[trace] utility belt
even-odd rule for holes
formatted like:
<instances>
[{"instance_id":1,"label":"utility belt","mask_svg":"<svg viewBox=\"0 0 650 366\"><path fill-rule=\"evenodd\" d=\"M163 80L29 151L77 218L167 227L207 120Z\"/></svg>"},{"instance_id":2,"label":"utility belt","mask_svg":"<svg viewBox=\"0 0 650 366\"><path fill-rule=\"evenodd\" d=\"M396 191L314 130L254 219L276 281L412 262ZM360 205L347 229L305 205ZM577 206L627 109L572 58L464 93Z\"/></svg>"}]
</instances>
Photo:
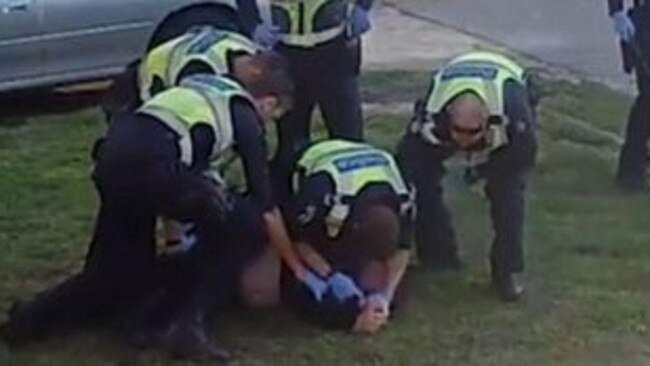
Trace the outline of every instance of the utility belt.
<instances>
[{"instance_id":1,"label":"utility belt","mask_svg":"<svg viewBox=\"0 0 650 366\"><path fill-rule=\"evenodd\" d=\"M307 48L315 47L333 40L342 35L347 30L346 23L342 23L337 26L323 31L302 34L296 33L281 34L280 38L282 43L288 46Z\"/></svg>"}]
</instances>

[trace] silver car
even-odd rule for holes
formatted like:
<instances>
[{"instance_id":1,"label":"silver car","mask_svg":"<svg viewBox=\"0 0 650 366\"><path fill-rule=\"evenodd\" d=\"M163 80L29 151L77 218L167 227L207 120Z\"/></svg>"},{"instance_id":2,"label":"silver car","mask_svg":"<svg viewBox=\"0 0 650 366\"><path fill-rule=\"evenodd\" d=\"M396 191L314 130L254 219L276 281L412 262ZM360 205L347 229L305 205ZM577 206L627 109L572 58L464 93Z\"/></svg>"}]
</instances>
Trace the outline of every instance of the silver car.
<instances>
[{"instance_id":1,"label":"silver car","mask_svg":"<svg viewBox=\"0 0 650 366\"><path fill-rule=\"evenodd\" d=\"M91 80L107 79L120 73L127 64L137 59L157 37L164 33L169 34L171 29L179 33L192 24L192 19L206 19L206 15L224 5L232 3L236 0L0 0L0 96L9 92L68 85Z\"/></svg>"}]
</instances>

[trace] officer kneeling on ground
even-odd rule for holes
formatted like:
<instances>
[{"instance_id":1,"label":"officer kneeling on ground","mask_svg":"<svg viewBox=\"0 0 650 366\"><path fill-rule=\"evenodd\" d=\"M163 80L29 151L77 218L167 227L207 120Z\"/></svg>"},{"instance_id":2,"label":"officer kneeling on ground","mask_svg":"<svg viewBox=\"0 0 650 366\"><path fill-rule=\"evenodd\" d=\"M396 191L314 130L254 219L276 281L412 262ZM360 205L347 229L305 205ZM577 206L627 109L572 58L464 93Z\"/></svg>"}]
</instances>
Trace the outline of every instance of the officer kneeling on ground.
<instances>
[{"instance_id":1,"label":"officer kneeling on ground","mask_svg":"<svg viewBox=\"0 0 650 366\"><path fill-rule=\"evenodd\" d=\"M256 55L252 62L259 78L243 81L211 75L195 75L148 101L134 113L121 114L110 126L105 139L98 148L93 175L101 202L94 233L83 271L57 286L38 295L31 301L15 304L9 312L9 319L2 326L0 334L11 346L18 346L51 334L61 325L73 321L89 320L123 309L129 310L159 279L154 237L156 217L162 216L195 223L197 231L195 281L185 283L186 294L182 305L175 314L164 336L166 349L180 356L221 361L227 357L226 351L208 341L204 326L206 314L218 304L220 292L213 279L220 276L222 246L231 244L228 238L232 204L222 184L216 184L206 173L211 162L220 159L232 146L244 162L246 179L253 202L263 212L262 217L270 241L300 280L308 276L295 257L281 216L272 199L266 157L263 122L279 116L290 106L292 87L283 59L275 54Z\"/></svg>"},{"instance_id":2,"label":"officer kneeling on ground","mask_svg":"<svg viewBox=\"0 0 650 366\"><path fill-rule=\"evenodd\" d=\"M366 144L339 140L326 140L312 145L301 154L293 173L294 191L285 211L297 250L303 260L328 286L315 291L301 285L284 271L282 281L283 299L301 313L326 327L345 328L364 333L374 333L385 325L407 266L409 257L409 236L411 195L391 154Z\"/></svg>"},{"instance_id":3,"label":"officer kneeling on ground","mask_svg":"<svg viewBox=\"0 0 650 366\"><path fill-rule=\"evenodd\" d=\"M485 192L490 202L490 211L495 233L491 254L492 282L500 297L507 301L515 301L524 291L515 275L524 269L523 248L524 212L526 176L534 166L537 148L535 119L533 110L536 103L528 89L526 72L514 62L500 55L486 52L472 52L456 58L435 74L425 101L418 104L417 111L399 148L399 155L407 178L415 185L417 196L416 243L420 260L428 267L435 269L457 268L460 264L457 252L456 235L452 226L450 215L443 201L442 179L445 174L444 162L453 157L468 167L466 177L469 181L486 180Z\"/></svg>"}]
</instances>

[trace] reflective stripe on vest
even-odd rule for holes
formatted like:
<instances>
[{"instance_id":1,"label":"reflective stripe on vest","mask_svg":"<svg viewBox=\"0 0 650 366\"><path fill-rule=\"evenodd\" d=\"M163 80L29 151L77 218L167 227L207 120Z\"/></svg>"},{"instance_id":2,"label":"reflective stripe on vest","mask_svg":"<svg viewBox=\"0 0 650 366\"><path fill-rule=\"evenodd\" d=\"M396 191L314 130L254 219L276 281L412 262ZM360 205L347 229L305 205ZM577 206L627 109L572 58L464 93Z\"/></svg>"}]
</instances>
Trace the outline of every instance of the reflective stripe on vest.
<instances>
[{"instance_id":1,"label":"reflective stripe on vest","mask_svg":"<svg viewBox=\"0 0 650 366\"><path fill-rule=\"evenodd\" d=\"M486 136L487 147L486 151L472 153L467 159L474 165L486 160L490 152L509 143L506 128L509 121L505 113L505 103L504 86L507 81L513 81L525 85L524 76L525 70L513 61L504 56L489 52L470 52L453 60L436 74L433 81L434 88L428 97L425 107L427 119L420 128L420 133L425 140L437 146L441 143L435 134L435 117L455 98L461 94L468 92L474 93L484 101L492 117L496 117L500 123L490 125Z\"/></svg>"},{"instance_id":2,"label":"reflective stripe on vest","mask_svg":"<svg viewBox=\"0 0 650 366\"><path fill-rule=\"evenodd\" d=\"M193 31L189 32L159 46L147 54L139 69L139 82L140 96L142 101L150 100L153 96L151 92L155 80L159 79L165 90L176 85L181 72L188 65L193 62L199 62L205 64L216 74L225 74L233 72L229 69L228 55L236 52L239 53L253 55L259 51L258 46L244 36L233 32L223 31L210 27L203 27Z\"/></svg>"},{"instance_id":3,"label":"reflective stripe on vest","mask_svg":"<svg viewBox=\"0 0 650 366\"><path fill-rule=\"evenodd\" d=\"M212 161L216 160L223 156L233 143L233 125L231 113L231 103L234 97L240 97L252 102L250 95L237 83L227 78L210 75L195 75L184 79L179 86L161 93L143 104L137 112L150 115L165 123L179 135L179 146L181 153L181 161L191 166L193 160L192 151L191 128L198 124L207 124L213 130L215 137L215 142L212 153Z\"/></svg>"},{"instance_id":4,"label":"reflective stripe on vest","mask_svg":"<svg viewBox=\"0 0 650 366\"><path fill-rule=\"evenodd\" d=\"M331 207L325 220L329 237L337 237L351 210L350 203L368 184L379 183L388 184L399 197L401 205L400 210L405 213L409 208L412 202L412 197L393 157L388 153L366 144L340 140L327 140L314 145L305 152L298 163L299 170L294 174L293 181L294 192L299 191L299 182L301 175L308 176L323 172L328 174L335 183L335 191L332 196L328 196L326 204Z\"/></svg>"},{"instance_id":5,"label":"reflective stripe on vest","mask_svg":"<svg viewBox=\"0 0 650 366\"><path fill-rule=\"evenodd\" d=\"M347 0L271 0L271 10L274 24L280 27L281 41L286 45L302 47L312 47L327 42L341 35L345 30L354 4Z\"/></svg>"}]
</instances>

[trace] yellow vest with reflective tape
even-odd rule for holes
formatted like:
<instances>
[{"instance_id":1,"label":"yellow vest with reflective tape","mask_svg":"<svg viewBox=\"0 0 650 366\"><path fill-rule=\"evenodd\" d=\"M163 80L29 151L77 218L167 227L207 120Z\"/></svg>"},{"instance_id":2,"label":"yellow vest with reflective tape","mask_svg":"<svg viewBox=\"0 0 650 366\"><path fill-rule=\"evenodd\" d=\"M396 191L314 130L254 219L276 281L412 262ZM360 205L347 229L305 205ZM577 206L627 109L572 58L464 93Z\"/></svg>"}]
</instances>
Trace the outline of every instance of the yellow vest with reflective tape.
<instances>
[{"instance_id":1,"label":"yellow vest with reflective tape","mask_svg":"<svg viewBox=\"0 0 650 366\"><path fill-rule=\"evenodd\" d=\"M348 0L270 0L274 24L280 27L282 43L292 46L311 47L327 42L341 35L346 29L354 4Z\"/></svg>"},{"instance_id":2,"label":"yellow vest with reflective tape","mask_svg":"<svg viewBox=\"0 0 650 366\"><path fill-rule=\"evenodd\" d=\"M326 225L329 236L334 237L338 235L351 210L350 202L369 184L380 183L388 184L399 197L402 205L401 209L404 213L410 206L412 202L411 190L409 190L391 154L367 144L340 140L327 140L315 144L305 151L298 163L298 169L294 175L293 180L294 193L299 190L300 176L308 176L318 173L327 173L335 184L335 192L332 196L327 198L330 209L326 219Z\"/></svg>"},{"instance_id":3,"label":"yellow vest with reflective tape","mask_svg":"<svg viewBox=\"0 0 650 366\"><path fill-rule=\"evenodd\" d=\"M434 133L435 127L435 117L455 98L464 93L470 92L476 94L486 105L492 117L497 117L501 123L490 125L486 137L486 151L473 152L464 154L469 165L476 165L486 162L490 152L509 143L506 128L509 122L505 112L505 102L504 85L510 80L525 86L524 75L526 70L505 56L490 52L470 52L454 59L436 74L433 81L434 87L427 98L425 108L427 119L421 128L420 134L430 143L437 145L441 143Z\"/></svg>"},{"instance_id":4,"label":"yellow vest with reflective tape","mask_svg":"<svg viewBox=\"0 0 650 366\"><path fill-rule=\"evenodd\" d=\"M243 98L252 102L252 97L243 88L240 84L228 78L211 75L195 75L184 79L179 85L161 93L145 103L138 109L139 113L150 115L164 123L179 135L179 146L181 154L181 161L189 165L192 164L192 141L190 133L191 128L198 124L206 124L213 130L215 137L215 142L212 153L212 161L216 160L223 156L234 143L233 123L231 112L231 104L234 98Z\"/></svg>"},{"instance_id":5,"label":"yellow vest with reflective tape","mask_svg":"<svg viewBox=\"0 0 650 366\"><path fill-rule=\"evenodd\" d=\"M138 74L138 81L141 101L145 101L153 97L153 86L156 79L161 84L163 91L178 84L181 71L190 63L199 62L209 67L214 74L226 74L231 73L228 57L233 53L239 53L253 55L259 51L258 46L250 40L237 33L219 30L211 27L203 27L187 33L160 45L148 53L141 63Z\"/></svg>"}]
</instances>

